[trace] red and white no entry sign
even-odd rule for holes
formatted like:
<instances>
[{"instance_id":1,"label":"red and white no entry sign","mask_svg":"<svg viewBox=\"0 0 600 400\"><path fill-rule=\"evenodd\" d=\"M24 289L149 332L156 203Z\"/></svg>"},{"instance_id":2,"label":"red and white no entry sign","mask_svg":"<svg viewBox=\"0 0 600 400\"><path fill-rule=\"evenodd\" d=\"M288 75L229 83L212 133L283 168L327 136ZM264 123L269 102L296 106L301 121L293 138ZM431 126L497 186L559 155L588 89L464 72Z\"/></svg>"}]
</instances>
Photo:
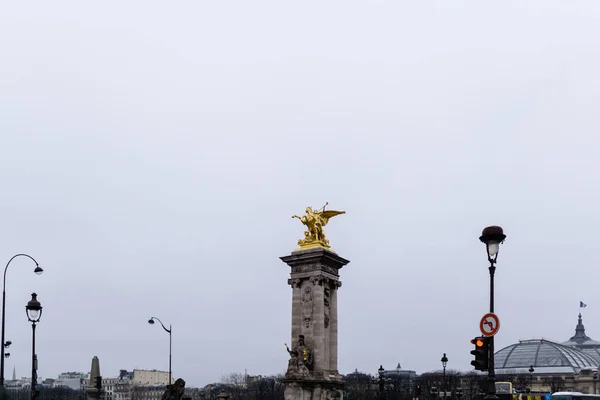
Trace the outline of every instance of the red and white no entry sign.
<instances>
[{"instance_id":1,"label":"red and white no entry sign","mask_svg":"<svg viewBox=\"0 0 600 400\"><path fill-rule=\"evenodd\" d=\"M500 322L498 316L493 313L489 313L484 315L480 322L480 330L483 335L488 337L493 336L498 332L500 326Z\"/></svg>"}]
</instances>

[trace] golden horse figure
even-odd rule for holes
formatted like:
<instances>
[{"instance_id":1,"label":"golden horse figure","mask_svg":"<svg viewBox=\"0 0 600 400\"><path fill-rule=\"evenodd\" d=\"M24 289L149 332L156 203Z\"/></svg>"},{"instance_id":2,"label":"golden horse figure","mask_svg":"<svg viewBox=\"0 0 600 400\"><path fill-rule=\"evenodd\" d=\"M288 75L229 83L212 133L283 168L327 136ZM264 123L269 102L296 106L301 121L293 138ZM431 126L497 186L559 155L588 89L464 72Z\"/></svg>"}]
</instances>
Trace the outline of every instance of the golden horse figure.
<instances>
[{"instance_id":1,"label":"golden horse figure","mask_svg":"<svg viewBox=\"0 0 600 400\"><path fill-rule=\"evenodd\" d=\"M325 210L327 203L319 210L313 210L312 207L307 207L304 216L293 215L292 218L297 218L306 226L307 230L304 233L306 238L298 240L298 244L301 249L319 247L330 248L329 241L326 237L323 231L323 227L326 226L330 218L345 213L345 211Z\"/></svg>"}]
</instances>

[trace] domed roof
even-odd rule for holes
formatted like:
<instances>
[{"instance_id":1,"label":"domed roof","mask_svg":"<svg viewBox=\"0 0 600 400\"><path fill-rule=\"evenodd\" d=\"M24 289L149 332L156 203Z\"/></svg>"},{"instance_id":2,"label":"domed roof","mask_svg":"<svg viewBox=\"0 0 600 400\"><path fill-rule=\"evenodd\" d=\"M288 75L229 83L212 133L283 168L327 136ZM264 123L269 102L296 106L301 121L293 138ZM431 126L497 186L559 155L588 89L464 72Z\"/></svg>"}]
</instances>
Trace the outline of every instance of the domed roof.
<instances>
[{"instance_id":1,"label":"domed roof","mask_svg":"<svg viewBox=\"0 0 600 400\"><path fill-rule=\"evenodd\" d=\"M505 373L526 373L530 366L534 367L536 374L578 373L581 369L596 369L599 364L594 358L578 349L543 339L538 339L534 340L525 340L518 343L506 347L495 353L495 368L497 373L507 372Z\"/></svg>"},{"instance_id":2,"label":"domed roof","mask_svg":"<svg viewBox=\"0 0 600 400\"><path fill-rule=\"evenodd\" d=\"M600 365L600 342L594 340L587 336L585 332L585 328L582 321L582 317L581 312L578 317L578 323L575 330L575 335L571 337L568 341L561 343L566 346L574 347L593 357L596 361L596 363Z\"/></svg>"},{"instance_id":3,"label":"domed roof","mask_svg":"<svg viewBox=\"0 0 600 400\"><path fill-rule=\"evenodd\" d=\"M582 317L581 312L578 317L578 323L575 330L575 335L571 337L568 341L561 343L564 345L571 346L575 346L579 348L590 347L600 347L600 342L594 340L587 336L585 332L585 328L582 322Z\"/></svg>"}]
</instances>

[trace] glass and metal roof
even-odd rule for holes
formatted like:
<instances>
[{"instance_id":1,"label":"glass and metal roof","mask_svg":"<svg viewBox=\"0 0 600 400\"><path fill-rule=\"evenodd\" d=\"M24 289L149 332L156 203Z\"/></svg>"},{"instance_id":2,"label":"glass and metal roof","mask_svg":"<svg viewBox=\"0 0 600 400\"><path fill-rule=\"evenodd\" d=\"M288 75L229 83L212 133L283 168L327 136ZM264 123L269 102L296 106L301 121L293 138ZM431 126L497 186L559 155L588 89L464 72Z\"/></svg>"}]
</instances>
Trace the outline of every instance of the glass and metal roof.
<instances>
[{"instance_id":1,"label":"glass and metal roof","mask_svg":"<svg viewBox=\"0 0 600 400\"><path fill-rule=\"evenodd\" d=\"M578 323L575 330L575 335L571 337L568 341L561 343L568 346L575 346L580 348L587 347L600 347L600 342L594 340L587 336L585 332L585 328L582 322L582 317L581 312L578 316Z\"/></svg>"},{"instance_id":2,"label":"glass and metal roof","mask_svg":"<svg viewBox=\"0 0 600 400\"><path fill-rule=\"evenodd\" d=\"M571 337L568 341L562 343L562 345L574 347L591 356L596 360L596 363L600 365L600 342L594 340L587 336L585 332L585 328L582 321L582 317L581 312L578 317L578 323L575 330L575 335Z\"/></svg>"},{"instance_id":3,"label":"glass and metal roof","mask_svg":"<svg viewBox=\"0 0 600 400\"><path fill-rule=\"evenodd\" d=\"M525 370L527 370L532 366L534 367L536 374L553 373L577 373L583 369L594 369L598 367L599 363L591 355L587 354L576 348L562 345L554 342L543 339L535 339L533 340L524 340L504 348L495 353L495 367L496 371L501 370L520 373Z\"/></svg>"}]
</instances>

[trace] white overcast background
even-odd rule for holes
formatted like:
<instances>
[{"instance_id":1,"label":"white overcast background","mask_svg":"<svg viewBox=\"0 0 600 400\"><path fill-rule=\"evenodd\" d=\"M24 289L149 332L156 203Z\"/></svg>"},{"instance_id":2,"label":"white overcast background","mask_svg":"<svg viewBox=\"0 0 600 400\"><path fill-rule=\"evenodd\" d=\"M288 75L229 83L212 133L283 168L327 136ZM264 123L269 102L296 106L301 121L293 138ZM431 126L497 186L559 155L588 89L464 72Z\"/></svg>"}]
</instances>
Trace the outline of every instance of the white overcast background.
<instances>
[{"instance_id":1,"label":"white overcast background","mask_svg":"<svg viewBox=\"0 0 600 400\"><path fill-rule=\"evenodd\" d=\"M347 1L203 1L5 2L0 12L0 263L21 251L35 256L46 273L34 276L32 263L23 257L14 261L7 273L7 339L12 341L5 377L30 375L31 329L23 308L35 290L45 310L37 330L39 374L43 379L68 371L89 371L92 356L100 357L102 376L116 376L119 369L168 369L168 334L146 322L152 315L173 326L173 372L190 386L205 385L228 373L273 374L285 372L291 324L291 289L287 284L290 268L278 259L294 250L304 227L290 216L325 203L348 214L333 218L325 230L336 253L352 261L340 271L343 285L339 293L339 366L342 373L401 366L421 373L441 368L441 353L449 355L448 369L470 370L470 340L478 334L479 319L488 309L488 275L485 248L477 239L485 225L500 224L508 235L498 257L496 310L502 325L496 341L497 349L529 337L565 341L574 333L580 301L585 302L584 321L589 336L600 339L600 297L598 287L600 136L600 5L599 1Z\"/></svg>"}]
</instances>

